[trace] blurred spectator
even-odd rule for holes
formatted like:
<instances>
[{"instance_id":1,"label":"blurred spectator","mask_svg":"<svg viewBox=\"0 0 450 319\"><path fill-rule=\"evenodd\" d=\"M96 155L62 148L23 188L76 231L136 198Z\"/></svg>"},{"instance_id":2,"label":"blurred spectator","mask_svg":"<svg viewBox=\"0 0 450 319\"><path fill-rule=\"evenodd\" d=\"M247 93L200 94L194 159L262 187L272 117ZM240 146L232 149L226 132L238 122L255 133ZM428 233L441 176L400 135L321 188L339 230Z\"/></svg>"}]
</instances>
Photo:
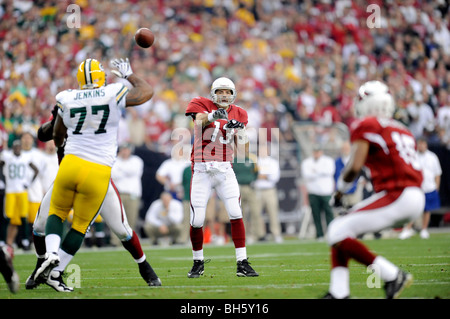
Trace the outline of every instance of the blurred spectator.
<instances>
[{"instance_id":1,"label":"blurred spectator","mask_svg":"<svg viewBox=\"0 0 450 319\"><path fill-rule=\"evenodd\" d=\"M440 106L437 113L437 125L438 133L442 142L446 145L449 150L450 148L450 95L447 90L441 89L439 92L439 104Z\"/></svg>"},{"instance_id":2,"label":"blurred spectator","mask_svg":"<svg viewBox=\"0 0 450 319\"><path fill-rule=\"evenodd\" d=\"M254 108L264 116L265 108L262 104L268 93L266 88L273 88L287 109L296 110L298 119L309 118L317 104L321 103L312 120L326 121L342 121L349 125L348 96L354 96L359 83L347 84L346 79L355 79L359 82L382 77L388 82L394 78L392 90L397 100L402 100L403 91L407 86L431 88L431 100L441 88L448 89L450 76L450 57L449 7L442 2L398 1L381 3L381 27L369 28L367 22L366 2L360 0L331 2L311 1L224 1L219 3L195 1L171 1L115 0L112 5L109 1L78 2L82 10L80 29L67 27L69 1L59 1L55 3L5 1L1 4L0 41L0 109L2 113L2 122L11 136L21 135L21 125L38 125L54 103L53 97L59 90L76 87L76 81L72 74L78 63L89 55L102 61L107 70L111 57L132 56L133 67L154 86L157 99L137 109L138 115L126 112L131 144L142 145L144 137L157 147L164 132L172 127L168 123L185 109L180 103L194 96L208 94L210 79L227 73L243 91L252 92ZM148 26L148 21L152 21L151 27L156 36L156 42L150 49L144 50L135 45L132 36L139 26ZM341 120L333 110L334 101L341 101L343 109ZM330 100L322 99L324 88ZM285 116L282 112L276 115L278 121ZM329 112L322 110L330 106Z\"/></svg>"},{"instance_id":3,"label":"blurred spectator","mask_svg":"<svg viewBox=\"0 0 450 319\"><path fill-rule=\"evenodd\" d=\"M172 152L172 157L164 161L161 165L156 172L156 179L160 184L164 185L164 190L172 194L173 197L181 201L183 197L182 181L184 169L188 166L190 166L190 161L185 159L181 153L177 151Z\"/></svg>"},{"instance_id":4,"label":"blurred spectator","mask_svg":"<svg viewBox=\"0 0 450 319\"><path fill-rule=\"evenodd\" d=\"M176 243L182 226L183 214L183 206L181 202L173 198L171 194L167 192L163 192L158 200L154 201L150 206L145 217L144 229L147 235L152 241L153 244L157 244L160 237L169 237L171 243Z\"/></svg>"},{"instance_id":5,"label":"blurred spectator","mask_svg":"<svg viewBox=\"0 0 450 319\"><path fill-rule=\"evenodd\" d=\"M27 189L28 197L28 207L27 222L21 227L24 227L22 240L25 244L29 242L32 236L32 226L36 217L40 204L46 190L42 184L45 172L45 160L43 155L43 151L35 147L35 136L28 130L21 135L22 155L28 157L29 161L35 165L39 171L37 177L29 184ZM28 177L31 181L34 173L34 172L28 170Z\"/></svg>"},{"instance_id":6,"label":"blurred spectator","mask_svg":"<svg viewBox=\"0 0 450 319\"><path fill-rule=\"evenodd\" d=\"M124 143L119 146L117 159L112 168L111 177L120 195L127 217L128 223L133 230L137 231L137 225L141 203L142 189L142 178L144 166L144 161L133 153L133 146L128 143ZM116 236L112 236L112 244L116 245L120 244Z\"/></svg>"},{"instance_id":7,"label":"blurred spectator","mask_svg":"<svg viewBox=\"0 0 450 319\"><path fill-rule=\"evenodd\" d=\"M137 146L142 146L145 141L145 122L143 118L139 114L135 108L127 108L127 113L126 120L129 131L129 140L132 145Z\"/></svg>"},{"instance_id":8,"label":"blurred spectator","mask_svg":"<svg viewBox=\"0 0 450 319\"><path fill-rule=\"evenodd\" d=\"M324 212L326 225L328 225L333 219L333 212L329 204L330 199L335 187L333 176L335 171L335 163L332 158L324 154L322 149L319 145L315 145L311 156L302 161L301 166L301 173L305 183L308 194L309 203L311 210L316 230L316 238L319 240L323 240L324 233L322 223L322 212Z\"/></svg>"},{"instance_id":9,"label":"blurred spectator","mask_svg":"<svg viewBox=\"0 0 450 319\"><path fill-rule=\"evenodd\" d=\"M329 93L322 88L319 93L318 100L314 110L312 116L313 121L318 122L324 125L330 125L336 122L341 122L341 117L334 105L332 105L332 99Z\"/></svg>"},{"instance_id":10,"label":"blurred spectator","mask_svg":"<svg viewBox=\"0 0 450 319\"><path fill-rule=\"evenodd\" d=\"M279 218L279 202L278 197L277 184L280 178L280 166L279 162L275 157L270 155L267 145L260 143L258 149L258 158L257 162L258 168L258 173L257 178L254 183L254 186L256 197L257 210L261 217L265 210L269 220L269 230L275 242L279 243L283 242L281 231L281 224Z\"/></svg>"},{"instance_id":11,"label":"blurred spectator","mask_svg":"<svg viewBox=\"0 0 450 319\"><path fill-rule=\"evenodd\" d=\"M248 157L243 158L239 158L239 156L235 156L233 163L233 168L239 185L241 205L246 226L246 238L247 242L251 243L264 238L266 233L265 229L265 225L262 218L262 212L257 202L258 200L254 187L254 183L258 176L257 156L251 153Z\"/></svg>"},{"instance_id":12,"label":"blurred spectator","mask_svg":"<svg viewBox=\"0 0 450 319\"><path fill-rule=\"evenodd\" d=\"M340 155L335 161L335 167L334 178L335 186L341 173L350 158L351 148L350 141L345 141L342 143ZM362 188L362 184L359 188L359 178L353 182L353 186L342 198L342 202L345 207L349 208L359 202L363 199Z\"/></svg>"},{"instance_id":13,"label":"blurred spectator","mask_svg":"<svg viewBox=\"0 0 450 319\"><path fill-rule=\"evenodd\" d=\"M38 168L33 164L30 157L22 154L22 144L21 140L14 140L12 150L2 151L0 159L0 165L4 172L8 172L5 176L5 208L4 212L9 221L6 232L6 244L10 246L14 244L19 233L19 228L26 225L28 213L28 197L27 188L36 178L39 172ZM28 248L29 243L20 242L24 248ZM27 239L22 232L21 242ZM28 171L32 172L31 177Z\"/></svg>"},{"instance_id":14,"label":"blurred spectator","mask_svg":"<svg viewBox=\"0 0 450 319\"><path fill-rule=\"evenodd\" d=\"M183 195L182 199L184 216L183 217L183 221L180 234L180 243L190 243L189 231L190 229L190 188L192 173L192 169L190 165L189 165L184 168L182 176Z\"/></svg>"},{"instance_id":15,"label":"blurred spectator","mask_svg":"<svg viewBox=\"0 0 450 319\"><path fill-rule=\"evenodd\" d=\"M425 103L421 94L416 94L413 102L407 105L407 110L409 115L411 119L409 126L411 133L417 138L423 136L425 129L431 125L434 125L435 117L431 106Z\"/></svg>"},{"instance_id":16,"label":"blurred spectator","mask_svg":"<svg viewBox=\"0 0 450 319\"><path fill-rule=\"evenodd\" d=\"M441 205L440 201L439 192L440 182L442 173L442 169L438 158L435 153L428 150L428 144L426 139L421 137L417 139L417 145L418 157L423 173L423 181L421 186L425 194L425 205L424 212L422 216L422 221L420 233L420 237L423 239L429 239L428 227L431 215L431 211L439 209ZM414 235L415 232L413 228L414 222L406 224L399 236L400 239L407 239Z\"/></svg>"}]
</instances>

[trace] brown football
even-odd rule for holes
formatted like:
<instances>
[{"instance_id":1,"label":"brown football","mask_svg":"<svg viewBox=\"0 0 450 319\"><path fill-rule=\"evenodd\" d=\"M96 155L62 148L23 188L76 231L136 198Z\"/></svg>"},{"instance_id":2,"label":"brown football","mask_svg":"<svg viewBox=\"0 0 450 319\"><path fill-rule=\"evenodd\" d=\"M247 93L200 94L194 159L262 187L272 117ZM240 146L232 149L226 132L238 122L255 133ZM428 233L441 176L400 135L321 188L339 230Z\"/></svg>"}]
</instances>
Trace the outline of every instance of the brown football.
<instances>
[{"instance_id":1,"label":"brown football","mask_svg":"<svg viewBox=\"0 0 450 319\"><path fill-rule=\"evenodd\" d=\"M136 32L134 37L136 42L140 47L145 48L149 48L153 43L155 38L153 33L152 32L152 31L147 28L141 28L136 31Z\"/></svg>"}]
</instances>

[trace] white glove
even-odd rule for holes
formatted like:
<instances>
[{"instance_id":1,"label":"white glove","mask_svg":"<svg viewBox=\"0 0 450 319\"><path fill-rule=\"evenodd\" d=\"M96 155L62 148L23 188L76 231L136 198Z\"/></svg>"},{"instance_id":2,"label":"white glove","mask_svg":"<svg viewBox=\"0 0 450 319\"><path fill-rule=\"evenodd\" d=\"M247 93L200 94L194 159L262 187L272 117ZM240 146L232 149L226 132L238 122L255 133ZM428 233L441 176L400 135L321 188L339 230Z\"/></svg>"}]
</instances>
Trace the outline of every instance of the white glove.
<instances>
[{"instance_id":1,"label":"white glove","mask_svg":"<svg viewBox=\"0 0 450 319\"><path fill-rule=\"evenodd\" d=\"M127 57L125 61L121 58L122 59L115 59L111 60L111 64L118 70L111 70L112 73L121 78L127 79L129 76L133 74L130 63L128 58Z\"/></svg>"}]
</instances>

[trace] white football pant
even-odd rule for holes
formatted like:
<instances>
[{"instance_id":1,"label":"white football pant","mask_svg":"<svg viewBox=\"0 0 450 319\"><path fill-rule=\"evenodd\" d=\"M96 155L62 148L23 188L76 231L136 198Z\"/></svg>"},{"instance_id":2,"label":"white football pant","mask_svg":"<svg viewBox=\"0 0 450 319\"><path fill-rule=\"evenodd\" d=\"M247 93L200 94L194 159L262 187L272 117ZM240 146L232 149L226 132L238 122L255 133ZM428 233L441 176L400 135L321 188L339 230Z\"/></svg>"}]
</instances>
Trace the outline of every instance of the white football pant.
<instances>
[{"instance_id":1,"label":"white football pant","mask_svg":"<svg viewBox=\"0 0 450 319\"><path fill-rule=\"evenodd\" d=\"M360 235L377 232L387 228L402 226L409 221L417 219L423 212L425 204L425 196L422 190L416 187L406 187L399 197L394 200L387 192L383 191L375 194L357 204L351 209L347 215L341 216L336 218L329 224L327 236L328 244L331 246L349 237L354 238Z\"/></svg>"},{"instance_id":2,"label":"white football pant","mask_svg":"<svg viewBox=\"0 0 450 319\"><path fill-rule=\"evenodd\" d=\"M190 202L190 223L192 227L197 228L203 227L206 215L206 208L212 189L214 188L219 198L223 201L230 220L242 218L242 211L240 205L240 193L238 183L230 162L204 162L200 163L194 163L194 168L191 181Z\"/></svg>"},{"instance_id":3,"label":"white football pant","mask_svg":"<svg viewBox=\"0 0 450 319\"><path fill-rule=\"evenodd\" d=\"M129 226L124 208L117 190L111 181L110 182L107 193L101 209L100 214L111 231L122 241L128 241L133 235L133 231L130 226ZM53 188L53 183L44 196L42 200L35 220L33 226L33 232L39 236L45 236L45 227L47 220L50 206L50 202Z\"/></svg>"}]
</instances>

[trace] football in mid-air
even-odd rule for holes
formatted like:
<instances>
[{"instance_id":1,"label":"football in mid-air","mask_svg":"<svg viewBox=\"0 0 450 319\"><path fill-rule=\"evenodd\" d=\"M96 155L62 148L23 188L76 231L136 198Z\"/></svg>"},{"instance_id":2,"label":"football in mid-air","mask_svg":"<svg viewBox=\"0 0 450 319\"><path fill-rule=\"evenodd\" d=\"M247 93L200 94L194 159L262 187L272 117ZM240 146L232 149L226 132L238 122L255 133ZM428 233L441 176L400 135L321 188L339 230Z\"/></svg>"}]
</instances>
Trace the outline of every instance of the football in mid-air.
<instances>
[{"instance_id":1,"label":"football in mid-air","mask_svg":"<svg viewBox=\"0 0 450 319\"><path fill-rule=\"evenodd\" d=\"M136 42L140 47L145 48L149 48L153 43L155 38L153 33L152 32L152 31L147 28L141 28L136 31L136 32L134 37Z\"/></svg>"}]
</instances>

